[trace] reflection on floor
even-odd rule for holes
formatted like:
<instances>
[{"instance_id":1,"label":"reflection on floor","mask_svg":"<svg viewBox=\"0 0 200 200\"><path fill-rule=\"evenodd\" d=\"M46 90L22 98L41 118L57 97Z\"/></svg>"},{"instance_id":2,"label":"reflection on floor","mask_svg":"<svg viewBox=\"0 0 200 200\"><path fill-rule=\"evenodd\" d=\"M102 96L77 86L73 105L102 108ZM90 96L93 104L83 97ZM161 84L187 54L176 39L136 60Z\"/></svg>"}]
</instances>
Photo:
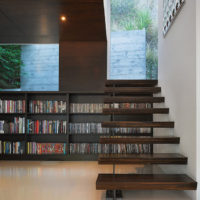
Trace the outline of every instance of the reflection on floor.
<instances>
[{"instance_id":1,"label":"reflection on floor","mask_svg":"<svg viewBox=\"0 0 200 200\"><path fill-rule=\"evenodd\" d=\"M13 162L1 162L0 167L0 200L105 200L105 191L96 191L95 184L98 173L112 173L112 166L100 166L95 162L25 162ZM184 192L168 192L164 191L156 192L149 191L145 192L141 191L128 191L124 192L124 200L162 200L189 200L189 199ZM116 173L128 173L135 172L137 168L142 166L127 166L125 167L121 166L116 168Z\"/></svg>"}]
</instances>

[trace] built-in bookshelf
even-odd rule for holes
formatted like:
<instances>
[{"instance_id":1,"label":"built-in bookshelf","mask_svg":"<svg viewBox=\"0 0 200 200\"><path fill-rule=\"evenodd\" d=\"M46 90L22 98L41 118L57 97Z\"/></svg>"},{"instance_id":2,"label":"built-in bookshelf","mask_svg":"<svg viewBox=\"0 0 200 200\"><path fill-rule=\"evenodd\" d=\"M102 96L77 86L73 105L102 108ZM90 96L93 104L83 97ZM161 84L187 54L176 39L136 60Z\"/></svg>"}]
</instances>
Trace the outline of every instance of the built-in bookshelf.
<instances>
[{"instance_id":1,"label":"built-in bookshelf","mask_svg":"<svg viewBox=\"0 0 200 200\"><path fill-rule=\"evenodd\" d=\"M98 154L103 153L148 153L152 151L150 145L137 145L133 144L119 145L103 145L98 143L101 136L117 135L126 136L135 135L152 136L152 129L148 128L116 128L110 129L101 127L101 122L110 120L112 116L103 114L103 108L149 108L152 104L135 104L131 103L123 104L104 104L105 94L96 92L8 92L0 92L0 158L4 160L90 160L97 160ZM116 116L116 120L120 118L131 120L130 116L122 115L124 116ZM146 120L150 120L153 115L145 115ZM138 118L142 117L138 114Z\"/></svg>"}]
</instances>

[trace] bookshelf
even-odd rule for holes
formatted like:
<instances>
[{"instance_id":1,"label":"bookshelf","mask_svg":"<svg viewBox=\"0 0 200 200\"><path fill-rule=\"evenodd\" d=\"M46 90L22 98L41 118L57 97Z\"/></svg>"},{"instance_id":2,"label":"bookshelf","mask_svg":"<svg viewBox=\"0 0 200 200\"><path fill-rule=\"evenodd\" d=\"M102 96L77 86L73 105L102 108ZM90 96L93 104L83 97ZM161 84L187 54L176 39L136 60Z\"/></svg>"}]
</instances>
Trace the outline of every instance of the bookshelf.
<instances>
[{"instance_id":1,"label":"bookshelf","mask_svg":"<svg viewBox=\"0 0 200 200\"><path fill-rule=\"evenodd\" d=\"M103 147L101 146L95 149L99 144L99 140L101 136L108 136L114 134L107 130L103 130L101 127L101 122L110 120L112 116L111 115L103 114L102 109L109 105L104 105L105 94L100 92L30 92L0 92L0 101L23 101L25 105L21 112L8 113L2 112L0 114L0 122L4 120L6 124L16 121L16 118L24 119L23 123L24 123L21 133L11 133L9 125L4 133L0 133L0 139L1 143L0 150L0 160L61 160L65 161L86 160L97 160L99 148L104 153L108 153L103 149L110 149L110 146ZM129 136L133 133L122 133L118 132L117 135ZM5 142L7 142L11 149L5 152ZM151 131L147 133L143 132L143 136L151 136L152 132ZM145 115L146 120L150 119L153 115ZM62 121L64 124L64 128L61 128L62 124L58 124ZM30 145L32 145L33 151L30 152ZM120 116L123 118L128 118L131 116ZM40 151L35 149L40 147ZM48 112L44 111L48 108ZM31 126L27 126L30 122ZM6 109L9 109L10 104ZM40 130L36 128L41 128L41 132ZM138 116L139 119L142 116Z\"/></svg>"}]
</instances>

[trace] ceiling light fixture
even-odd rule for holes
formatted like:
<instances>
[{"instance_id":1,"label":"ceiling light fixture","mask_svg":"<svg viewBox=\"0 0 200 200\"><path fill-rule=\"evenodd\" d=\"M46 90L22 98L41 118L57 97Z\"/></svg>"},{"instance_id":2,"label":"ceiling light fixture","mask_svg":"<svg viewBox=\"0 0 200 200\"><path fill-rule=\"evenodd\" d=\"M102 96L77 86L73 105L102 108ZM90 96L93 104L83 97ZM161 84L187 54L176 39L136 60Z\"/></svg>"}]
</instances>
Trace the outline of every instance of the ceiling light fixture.
<instances>
[{"instance_id":1,"label":"ceiling light fixture","mask_svg":"<svg viewBox=\"0 0 200 200\"><path fill-rule=\"evenodd\" d=\"M61 21L64 22L67 20L66 17L67 16L62 15L60 18Z\"/></svg>"}]
</instances>

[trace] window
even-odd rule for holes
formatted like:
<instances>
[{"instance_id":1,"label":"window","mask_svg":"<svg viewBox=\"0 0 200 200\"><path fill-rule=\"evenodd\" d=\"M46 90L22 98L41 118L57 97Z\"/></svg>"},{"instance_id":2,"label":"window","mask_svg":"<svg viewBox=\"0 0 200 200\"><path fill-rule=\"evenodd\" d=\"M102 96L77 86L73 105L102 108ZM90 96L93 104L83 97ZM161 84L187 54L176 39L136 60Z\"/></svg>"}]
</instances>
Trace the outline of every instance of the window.
<instances>
[{"instance_id":1,"label":"window","mask_svg":"<svg viewBox=\"0 0 200 200\"><path fill-rule=\"evenodd\" d=\"M35 44L33 45L0 45L0 90L23 91L59 91L59 44Z\"/></svg>"},{"instance_id":2,"label":"window","mask_svg":"<svg viewBox=\"0 0 200 200\"><path fill-rule=\"evenodd\" d=\"M111 0L111 49L110 64L109 79L157 79L158 61L158 0Z\"/></svg>"}]
</instances>

